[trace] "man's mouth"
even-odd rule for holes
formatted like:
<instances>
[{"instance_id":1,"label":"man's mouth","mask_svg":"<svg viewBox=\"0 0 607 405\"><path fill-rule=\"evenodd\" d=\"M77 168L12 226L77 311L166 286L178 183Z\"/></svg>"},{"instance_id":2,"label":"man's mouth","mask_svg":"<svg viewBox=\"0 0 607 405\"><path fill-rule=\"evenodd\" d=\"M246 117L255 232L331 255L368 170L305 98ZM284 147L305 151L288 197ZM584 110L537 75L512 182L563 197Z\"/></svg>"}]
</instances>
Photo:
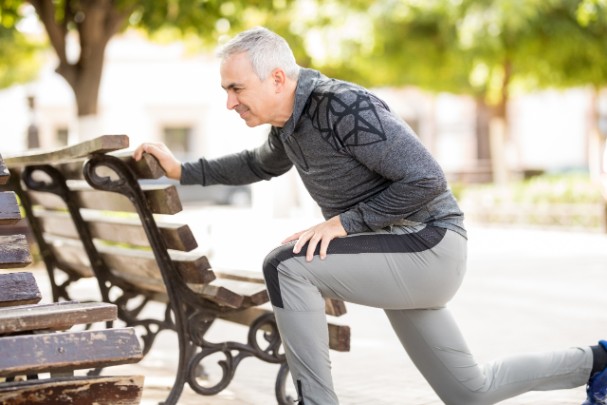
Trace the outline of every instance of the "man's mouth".
<instances>
[{"instance_id":1,"label":"man's mouth","mask_svg":"<svg viewBox=\"0 0 607 405\"><path fill-rule=\"evenodd\" d=\"M244 117L249 111L249 109L247 108L240 108L236 109L236 111L240 116L240 117L244 119Z\"/></svg>"}]
</instances>

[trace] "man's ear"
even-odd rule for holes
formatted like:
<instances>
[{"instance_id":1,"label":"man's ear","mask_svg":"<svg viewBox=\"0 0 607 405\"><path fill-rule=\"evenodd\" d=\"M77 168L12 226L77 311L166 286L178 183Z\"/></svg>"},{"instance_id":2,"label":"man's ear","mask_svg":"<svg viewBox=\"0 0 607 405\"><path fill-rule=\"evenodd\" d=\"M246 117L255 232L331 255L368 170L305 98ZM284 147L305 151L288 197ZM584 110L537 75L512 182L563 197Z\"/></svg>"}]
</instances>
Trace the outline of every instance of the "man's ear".
<instances>
[{"instance_id":1,"label":"man's ear","mask_svg":"<svg viewBox=\"0 0 607 405\"><path fill-rule=\"evenodd\" d=\"M282 91L287 80L286 74L283 70L279 68L275 68L271 73L271 77L276 93L278 93Z\"/></svg>"}]
</instances>

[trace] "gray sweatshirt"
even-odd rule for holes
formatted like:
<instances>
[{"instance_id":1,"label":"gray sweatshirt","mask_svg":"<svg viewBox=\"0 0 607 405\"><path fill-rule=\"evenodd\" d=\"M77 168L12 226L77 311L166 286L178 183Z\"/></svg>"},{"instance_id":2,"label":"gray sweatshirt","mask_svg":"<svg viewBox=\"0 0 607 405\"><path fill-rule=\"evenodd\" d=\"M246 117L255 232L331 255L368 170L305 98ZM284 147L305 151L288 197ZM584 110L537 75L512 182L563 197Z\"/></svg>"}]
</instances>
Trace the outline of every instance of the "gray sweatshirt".
<instances>
[{"instance_id":1,"label":"gray sweatshirt","mask_svg":"<svg viewBox=\"0 0 607 405\"><path fill-rule=\"evenodd\" d=\"M395 224L417 226L425 224L451 229L466 237L462 213L448 187L443 171L407 124L397 117L384 102L367 90L354 84L328 78L314 70L302 69L298 79L293 113L283 128L271 127L267 140L259 147L211 160L203 159L182 164L181 184L210 185L216 184L237 185L247 184L281 175L295 166L307 190L320 207L326 220L338 214L345 230L350 234L377 230Z\"/></svg>"}]
</instances>

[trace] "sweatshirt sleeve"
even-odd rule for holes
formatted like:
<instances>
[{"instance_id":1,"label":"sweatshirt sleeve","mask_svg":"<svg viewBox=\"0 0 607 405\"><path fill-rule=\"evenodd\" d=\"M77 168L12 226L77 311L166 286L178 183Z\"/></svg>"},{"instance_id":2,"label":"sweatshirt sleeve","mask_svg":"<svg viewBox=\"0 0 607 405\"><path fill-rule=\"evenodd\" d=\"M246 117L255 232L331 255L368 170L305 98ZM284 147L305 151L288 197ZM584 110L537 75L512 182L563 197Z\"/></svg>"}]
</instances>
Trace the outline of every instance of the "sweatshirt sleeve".
<instances>
[{"instance_id":1,"label":"sweatshirt sleeve","mask_svg":"<svg viewBox=\"0 0 607 405\"><path fill-rule=\"evenodd\" d=\"M270 179L285 173L293 166L285 153L283 145L279 138L277 129L272 127L266 141L258 147L252 150L246 150L214 159L201 158L196 161L182 163L180 184L199 184L205 186L218 184L229 185L242 185Z\"/></svg>"},{"instance_id":2,"label":"sweatshirt sleeve","mask_svg":"<svg viewBox=\"0 0 607 405\"><path fill-rule=\"evenodd\" d=\"M380 229L402 219L411 218L428 203L449 189L442 169L406 123L390 112L385 104L368 93L368 108L362 109L348 118L356 122L337 121L333 129L351 155L362 164L386 179L388 186L368 200L359 203L340 215L340 220L348 234Z\"/></svg>"}]
</instances>

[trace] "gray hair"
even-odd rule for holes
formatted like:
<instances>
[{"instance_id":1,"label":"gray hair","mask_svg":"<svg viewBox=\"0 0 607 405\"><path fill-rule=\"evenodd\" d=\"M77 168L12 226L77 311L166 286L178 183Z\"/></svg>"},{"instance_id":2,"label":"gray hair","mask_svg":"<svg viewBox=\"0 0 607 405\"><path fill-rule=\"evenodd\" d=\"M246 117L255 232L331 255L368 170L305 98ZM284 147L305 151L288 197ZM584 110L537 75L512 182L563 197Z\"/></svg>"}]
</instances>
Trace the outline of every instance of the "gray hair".
<instances>
[{"instance_id":1,"label":"gray hair","mask_svg":"<svg viewBox=\"0 0 607 405\"><path fill-rule=\"evenodd\" d=\"M275 68L282 68L289 79L297 79L300 68L297 64L292 51L286 40L277 34L263 27L256 27L242 32L222 46L217 53L218 57L223 61L230 56L245 52L247 53L252 64L254 70L260 80L265 80Z\"/></svg>"}]
</instances>

